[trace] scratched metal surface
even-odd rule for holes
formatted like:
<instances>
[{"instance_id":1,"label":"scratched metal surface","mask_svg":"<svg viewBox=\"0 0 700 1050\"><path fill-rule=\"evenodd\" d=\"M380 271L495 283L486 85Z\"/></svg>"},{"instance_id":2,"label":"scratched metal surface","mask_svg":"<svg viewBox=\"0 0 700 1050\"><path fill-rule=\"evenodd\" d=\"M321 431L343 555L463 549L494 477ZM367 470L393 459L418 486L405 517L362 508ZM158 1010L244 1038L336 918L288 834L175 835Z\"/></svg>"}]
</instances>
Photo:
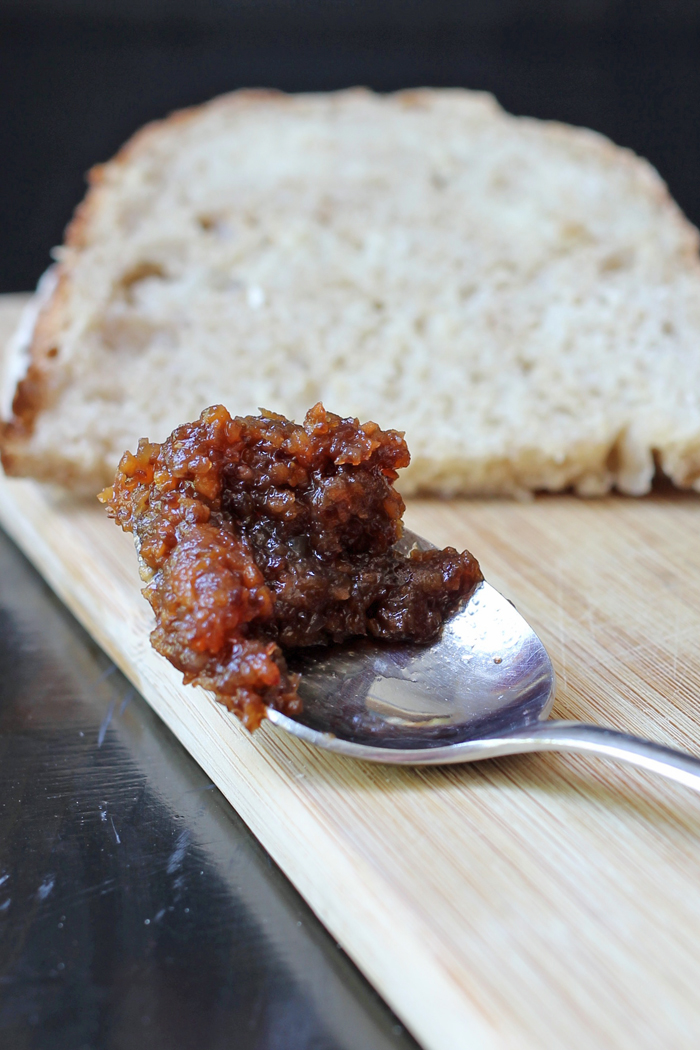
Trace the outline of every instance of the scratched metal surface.
<instances>
[{"instance_id":1,"label":"scratched metal surface","mask_svg":"<svg viewBox=\"0 0 700 1050\"><path fill-rule=\"evenodd\" d=\"M54 596L9 540L0 532L0 1046L5 1050L224 1050L408 1050L417 1046L340 950L204 774Z\"/></svg>"}]
</instances>

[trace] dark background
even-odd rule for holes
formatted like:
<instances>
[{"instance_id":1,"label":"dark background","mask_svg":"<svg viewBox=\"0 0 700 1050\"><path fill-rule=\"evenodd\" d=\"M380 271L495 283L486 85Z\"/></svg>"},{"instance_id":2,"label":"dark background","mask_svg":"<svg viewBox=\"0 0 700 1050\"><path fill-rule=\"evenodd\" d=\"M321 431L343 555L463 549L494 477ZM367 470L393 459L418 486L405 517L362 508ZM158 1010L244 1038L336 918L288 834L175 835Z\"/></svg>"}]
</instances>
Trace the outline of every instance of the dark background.
<instances>
[{"instance_id":1,"label":"dark background","mask_svg":"<svg viewBox=\"0 0 700 1050\"><path fill-rule=\"evenodd\" d=\"M590 126L648 157L657 166L690 219L700 224L700 2L694 0L277 0L0 0L0 291L25 290L34 285L84 189L84 172L94 163L108 158L140 123L239 86L272 86L292 91L325 90L361 83L383 91L414 85L458 85L493 91L508 110Z\"/></svg>"}]
</instances>

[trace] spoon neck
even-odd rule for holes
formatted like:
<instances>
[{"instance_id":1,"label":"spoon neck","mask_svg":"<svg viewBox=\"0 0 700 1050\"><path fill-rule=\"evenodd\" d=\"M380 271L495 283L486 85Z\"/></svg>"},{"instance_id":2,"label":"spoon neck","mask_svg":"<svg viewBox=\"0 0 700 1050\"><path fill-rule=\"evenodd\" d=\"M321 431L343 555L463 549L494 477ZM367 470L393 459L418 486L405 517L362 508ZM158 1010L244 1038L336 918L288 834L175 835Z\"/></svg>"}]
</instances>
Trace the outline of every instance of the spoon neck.
<instances>
[{"instance_id":1,"label":"spoon neck","mask_svg":"<svg viewBox=\"0 0 700 1050\"><path fill-rule=\"evenodd\" d=\"M606 727L570 721L551 720L535 723L507 735L517 741L519 751L550 751L590 753L618 761L622 761L658 774L700 791L700 760L675 749Z\"/></svg>"}]
</instances>

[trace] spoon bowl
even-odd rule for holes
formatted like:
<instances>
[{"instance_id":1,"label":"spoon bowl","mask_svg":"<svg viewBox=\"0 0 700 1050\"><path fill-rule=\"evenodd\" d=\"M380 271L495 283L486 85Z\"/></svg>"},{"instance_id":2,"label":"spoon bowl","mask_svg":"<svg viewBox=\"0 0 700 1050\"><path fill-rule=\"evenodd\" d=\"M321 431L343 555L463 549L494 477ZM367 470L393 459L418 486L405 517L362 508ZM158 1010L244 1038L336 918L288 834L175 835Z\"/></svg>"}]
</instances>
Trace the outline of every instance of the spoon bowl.
<instances>
[{"instance_id":1,"label":"spoon bowl","mask_svg":"<svg viewBox=\"0 0 700 1050\"><path fill-rule=\"evenodd\" d=\"M285 731L311 744L349 757L392 764L417 765L465 762L517 753L546 750L589 752L638 765L700 790L700 761L682 752L603 727L579 723L547 720L555 697L555 674L547 651L535 632L510 602L484 580L446 624L432 645L388 644L360 638L341 645L294 651L287 660L291 670L302 674L299 692L303 702L303 713L293 719L269 707L268 719ZM401 542L402 549L427 548L429 544L407 531Z\"/></svg>"},{"instance_id":2,"label":"spoon bowl","mask_svg":"<svg viewBox=\"0 0 700 1050\"><path fill-rule=\"evenodd\" d=\"M548 655L537 635L509 602L487 583L481 583L432 645L382 644L364 638L338 646L297 652L288 662L291 669L302 673L299 692L305 708L295 721L271 710L271 720L315 744L358 757L379 757L385 761L398 761L398 757L357 752L357 748L408 751L412 762L436 761L444 749L534 723L549 713L554 696L554 672Z\"/></svg>"}]
</instances>

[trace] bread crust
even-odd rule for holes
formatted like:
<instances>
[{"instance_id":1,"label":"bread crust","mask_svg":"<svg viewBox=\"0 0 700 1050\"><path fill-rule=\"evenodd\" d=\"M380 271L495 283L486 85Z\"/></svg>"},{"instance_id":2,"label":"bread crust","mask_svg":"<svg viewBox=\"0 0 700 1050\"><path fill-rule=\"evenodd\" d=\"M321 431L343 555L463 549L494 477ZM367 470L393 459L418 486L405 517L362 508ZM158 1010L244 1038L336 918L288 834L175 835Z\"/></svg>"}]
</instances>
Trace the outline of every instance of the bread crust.
<instances>
[{"instance_id":1,"label":"bread crust","mask_svg":"<svg viewBox=\"0 0 700 1050\"><path fill-rule=\"evenodd\" d=\"M98 471L88 477L73 463L54 460L47 466L32 448L32 437L41 414L53 404L60 386L62 371L60 336L68 315L73 271L80 254L89 244L112 174L125 168L161 136L169 134L173 127L194 122L206 111L251 108L257 106L295 107L308 96L295 96L269 89L245 89L221 96L201 105L177 111L162 119L147 124L135 133L110 161L95 166L87 173L88 189L66 230L64 244L58 254L56 288L39 312L28 352L28 367L15 390L10 418L0 424L0 457L6 474L29 475L86 491L94 490L110 480L108 471ZM535 124L549 136L594 152L606 166L626 167L676 229L688 269L694 270L700 282L700 234L685 218L658 173L630 150L618 147L598 133L557 123L518 118L524 122ZM388 101L407 108L430 108L440 92L430 89L411 89L388 96ZM683 454L678 454L674 461L674 479L677 484L698 484L698 454L693 452L686 471L683 466ZM341 102L373 95L366 88L352 88L329 96ZM492 107L494 114L503 112L491 95L455 89L455 93L478 97L484 106Z\"/></svg>"},{"instance_id":2,"label":"bread crust","mask_svg":"<svg viewBox=\"0 0 700 1050\"><path fill-rule=\"evenodd\" d=\"M221 107L248 107L261 104L293 104L293 97L276 89L240 89L202 104L175 111L162 119L151 121L136 131L109 161L94 165L87 174L88 189L65 230L64 242L56 268L56 285L50 297L39 312L27 354L28 364L24 376L19 379L12 401L10 419L0 421L0 460L6 475L29 476L92 492L112 479L102 472L93 479L84 479L66 463L64 470L53 464L46 470L32 452L30 442L39 414L51 405L52 380L60 374L61 362L56 344L69 298L73 259L89 243L91 227L100 208L104 185L112 171L125 167L140 152L147 149L154 138L178 125L196 120L204 110Z\"/></svg>"}]
</instances>

